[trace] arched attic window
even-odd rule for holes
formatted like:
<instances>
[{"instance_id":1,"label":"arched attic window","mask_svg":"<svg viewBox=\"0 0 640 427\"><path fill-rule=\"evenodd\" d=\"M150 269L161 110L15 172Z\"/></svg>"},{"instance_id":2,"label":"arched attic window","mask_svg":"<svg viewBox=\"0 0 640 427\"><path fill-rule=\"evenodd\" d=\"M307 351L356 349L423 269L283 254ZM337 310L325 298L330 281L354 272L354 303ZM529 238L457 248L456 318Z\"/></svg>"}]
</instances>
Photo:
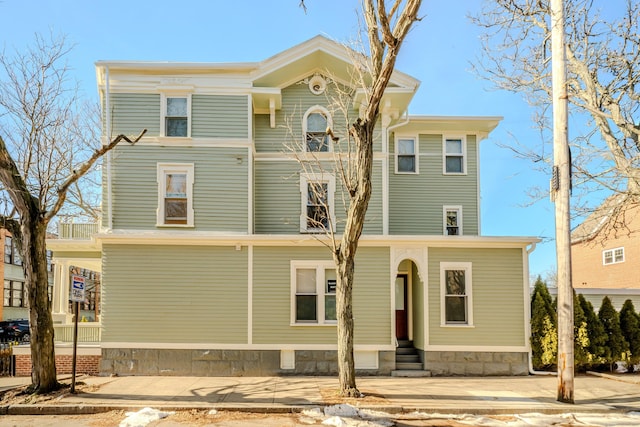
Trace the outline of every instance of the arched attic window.
<instances>
[{"instance_id":1,"label":"arched attic window","mask_svg":"<svg viewBox=\"0 0 640 427\"><path fill-rule=\"evenodd\" d=\"M303 129L305 141L305 151L310 152L326 152L330 151L329 136L327 133L327 129L332 127L332 121L330 113L324 107L318 106L313 106L306 111L303 118Z\"/></svg>"}]
</instances>

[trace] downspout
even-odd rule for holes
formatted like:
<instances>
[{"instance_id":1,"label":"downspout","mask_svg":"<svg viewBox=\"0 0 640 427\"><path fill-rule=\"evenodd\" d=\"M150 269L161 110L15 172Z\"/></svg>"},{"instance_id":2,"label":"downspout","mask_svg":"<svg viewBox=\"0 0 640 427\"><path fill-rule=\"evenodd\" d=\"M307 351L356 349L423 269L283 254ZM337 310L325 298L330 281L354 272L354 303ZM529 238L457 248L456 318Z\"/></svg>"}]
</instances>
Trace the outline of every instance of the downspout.
<instances>
[{"instance_id":1,"label":"downspout","mask_svg":"<svg viewBox=\"0 0 640 427\"><path fill-rule=\"evenodd\" d=\"M113 227L112 214L112 153L110 149L107 153L107 218L108 216L107 225L107 229L110 233ZM110 141L111 135L111 121L110 98L110 87L109 66L105 65L105 110L106 108L105 117L106 123L105 125L107 141Z\"/></svg>"},{"instance_id":2,"label":"downspout","mask_svg":"<svg viewBox=\"0 0 640 427\"><path fill-rule=\"evenodd\" d=\"M532 350L530 341L531 333L531 327L530 298L530 294L528 299L529 303L525 305L525 309L528 314L528 321L526 329L527 333L525 334L529 337L528 350L528 369L530 375L551 376L556 376L558 372L546 371L538 371L534 370L532 360ZM526 249L527 255L527 277L529 272L528 269L528 259L530 254L535 250L536 246L536 242L532 242L529 248Z\"/></svg>"},{"instance_id":3,"label":"downspout","mask_svg":"<svg viewBox=\"0 0 640 427\"><path fill-rule=\"evenodd\" d=\"M383 170L383 194L385 199L383 202L383 235L389 235L389 154L389 138L390 132L409 123L409 119L408 110L405 110L404 114L405 118L404 120L386 128L385 146L383 148L386 155ZM420 155L416 152L416 156Z\"/></svg>"}]
</instances>

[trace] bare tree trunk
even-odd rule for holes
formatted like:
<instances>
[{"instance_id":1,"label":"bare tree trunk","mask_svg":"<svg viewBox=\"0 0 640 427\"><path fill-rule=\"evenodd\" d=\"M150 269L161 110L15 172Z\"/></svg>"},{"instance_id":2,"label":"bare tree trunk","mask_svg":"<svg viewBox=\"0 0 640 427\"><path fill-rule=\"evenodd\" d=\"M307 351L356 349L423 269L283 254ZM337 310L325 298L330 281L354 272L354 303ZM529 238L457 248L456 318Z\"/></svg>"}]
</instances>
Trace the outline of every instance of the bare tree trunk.
<instances>
[{"instance_id":1,"label":"bare tree trunk","mask_svg":"<svg viewBox=\"0 0 640 427\"><path fill-rule=\"evenodd\" d=\"M38 214L32 214L28 221L23 220L22 229L23 261L30 309L31 347L32 369L32 379L31 392L46 393L59 388L57 380L55 362L54 330L48 297L48 278L46 252L46 224Z\"/></svg>"},{"instance_id":2,"label":"bare tree trunk","mask_svg":"<svg viewBox=\"0 0 640 427\"><path fill-rule=\"evenodd\" d=\"M353 350L354 346L354 327L352 307L353 281L355 265L355 258L372 190L371 180L373 156L373 140L372 136L375 122L361 121L360 119L351 127L350 131L355 141L357 158L356 187L351 196L345 228L340 244L334 253L334 260L338 268L338 279L336 297L336 304L338 323L338 358L340 394L346 397L361 397L356 384Z\"/></svg>"}]
</instances>

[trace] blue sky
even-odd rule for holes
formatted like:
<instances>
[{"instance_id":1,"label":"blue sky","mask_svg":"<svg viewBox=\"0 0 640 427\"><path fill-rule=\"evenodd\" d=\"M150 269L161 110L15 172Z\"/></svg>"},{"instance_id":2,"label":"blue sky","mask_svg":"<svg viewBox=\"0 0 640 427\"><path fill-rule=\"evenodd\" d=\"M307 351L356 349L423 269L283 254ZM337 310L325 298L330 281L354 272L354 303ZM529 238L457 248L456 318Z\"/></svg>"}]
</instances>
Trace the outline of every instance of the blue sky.
<instances>
[{"instance_id":1,"label":"blue sky","mask_svg":"<svg viewBox=\"0 0 640 427\"><path fill-rule=\"evenodd\" d=\"M205 0L184 0L178 3L161 0L98 1L76 0L5 0L0 2L0 15L4 24L0 27L0 42L7 52L33 43L35 33L66 34L75 47L68 57L69 64L86 97L97 99L94 62L98 60L143 60L217 62L260 61L320 33L343 42L357 34L360 0L306 0L307 14L298 6L299 0ZM410 107L410 114L430 115L503 116L504 120L481 146L482 235L538 236L548 240L554 236L553 206L547 199L529 206L528 187L548 185L548 176L534 171L531 163L513 157L510 151L497 145L515 141L534 147L541 140L530 119L533 112L519 95L490 90L490 84L471 73L471 64L480 53L479 30L468 21L467 14L477 12L482 2L478 0L449 0L445 2L424 1L421 10L422 20L415 25L407 39L397 63L398 69L420 80L421 86ZM531 274L543 274L555 269L555 243L551 240L539 245L530 257Z\"/></svg>"}]
</instances>

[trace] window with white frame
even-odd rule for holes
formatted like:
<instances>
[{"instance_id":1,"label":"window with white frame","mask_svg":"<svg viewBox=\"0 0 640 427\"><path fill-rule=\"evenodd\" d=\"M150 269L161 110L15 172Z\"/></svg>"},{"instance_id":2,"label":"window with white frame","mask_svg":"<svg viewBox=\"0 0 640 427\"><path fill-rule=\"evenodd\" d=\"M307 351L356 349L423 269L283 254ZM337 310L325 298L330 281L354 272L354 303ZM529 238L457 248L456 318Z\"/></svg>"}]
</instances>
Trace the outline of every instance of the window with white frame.
<instances>
[{"instance_id":1,"label":"window with white frame","mask_svg":"<svg viewBox=\"0 0 640 427\"><path fill-rule=\"evenodd\" d=\"M448 174L466 174L466 137L459 137L445 136L443 142L443 173Z\"/></svg>"},{"instance_id":2,"label":"window with white frame","mask_svg":"<svg viewBox=\"0 0 640 427\"><path fill-rule=\"evenodd\" d=\"M400 137L396 139L395 149L396 153L396 173L418 173L418 159L417 154L418 150L416 138Z\"/></svg>"},{"instance_id":3,"label":"window with white frame","mask_svg":"<svg viewBox=\"0 0 640 427\"><path fill-rule=\"evenodd\" d=\"M625 259L624 254L624 247L619 247L621 248L616 248L603 251L603 264L606 265L620 263L624 262Z\"/></svg>"},{"instance_id":4,"label":"window with white frame","mask_svg":"<svg viewBox=\"0 0 640 427\"><path fill-rule=\"evenodd\" d=\"M462 235L462 206L443 206L443 218L444 222L443 227L444 235Z\"/></svg>"},{"instance_id":5,"label":"window with white frame","mask_svg":"<svg viewBox=\"0 0 640 427\"><path fill-rule=\"evenodd\" d=\"M193 200L194 164L157 164L158 194L157 226L163 226L192 227L194 223Z\"/></svg>"},{"instance_id":6,"label":"window with white frame","mask_svg":"<svg viewBox=\"0 0 640 427\"><path fill-rule=\"evenodd\" d=\"M472 263L456 262L441 262L440 267L441 293L441 323L443 326L450 325L456 325L473 326L472 296Z\"/></svg>"},{"instance_id":7,"label":"window with white frame","mask_svg":"<svg viewBox=\"0 0 640 427\"><path fill-rule=\"evenodd\" d=\"M190 124L191 118L190 114L191 108L191 95L163 95L162 100L162 124L163 136L170 137L190 137Z\"/></svg>"},{"instance_id":8,"label":"window with white frame","mask_svg":"<svg viewBox=\"0 0 640 427\"><path fill-rule=\"evenodd\" d=\"M292 290L291 313L291 324L320 325L327 324L331 325L336 323L336 277L335 266L332 261L291 261L291 286Z\"/></svg>"},{"instance_id":9,"label":"window with white frame","mask_svg":"<svg viewBox=\"0 0 640 427\"><path fill-rule=\"evenodd\" d=\"M300 232L324 232L330 230L334 222L334 204L335 180L333 176L328 174L307 174L301 174L300 184L301 200Z\"/></svg>"},{"instance_id":10,"label":"window with white frame","mask_svg":"<svg viewBox=\"0 0 640 427\"><path fill-rule=\"evenodd\" d=\"M303 117L303 129L305 141L305 151L310 152L330 152L329 136L327 133L327 129L332 127L332 121L330 113L323 107L319 106L315 106L307 110Z\"/></svg>"}]
</instances>

